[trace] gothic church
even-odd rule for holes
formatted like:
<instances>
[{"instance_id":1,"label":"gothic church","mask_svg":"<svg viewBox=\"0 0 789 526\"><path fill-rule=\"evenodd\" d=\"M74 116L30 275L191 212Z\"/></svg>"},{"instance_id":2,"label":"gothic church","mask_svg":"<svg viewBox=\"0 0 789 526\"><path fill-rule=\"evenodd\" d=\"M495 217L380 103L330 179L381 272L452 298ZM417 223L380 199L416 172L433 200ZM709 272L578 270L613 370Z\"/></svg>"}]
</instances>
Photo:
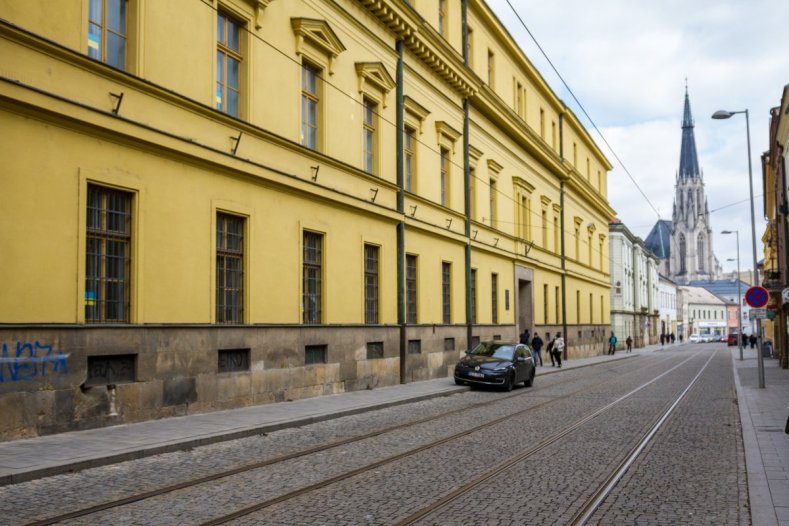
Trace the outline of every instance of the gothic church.
<instances>
[{"instance_id":1,"label":"gothic church","mask_svg":"<svg viewBox=\"0 0 789 526\"><path fill-rule=\"evenodd\" d=\"M645 246L660 258L659 273L679 284L686 284L696 280L716 280L721 272L721 267L713 252L713 238L709 220L709 211L705 194L703 175L699 168L694 132L694 124L686 85L679 170L676 178L672 220L658 220L645 241Z\"/></svg>"}]
</instances>

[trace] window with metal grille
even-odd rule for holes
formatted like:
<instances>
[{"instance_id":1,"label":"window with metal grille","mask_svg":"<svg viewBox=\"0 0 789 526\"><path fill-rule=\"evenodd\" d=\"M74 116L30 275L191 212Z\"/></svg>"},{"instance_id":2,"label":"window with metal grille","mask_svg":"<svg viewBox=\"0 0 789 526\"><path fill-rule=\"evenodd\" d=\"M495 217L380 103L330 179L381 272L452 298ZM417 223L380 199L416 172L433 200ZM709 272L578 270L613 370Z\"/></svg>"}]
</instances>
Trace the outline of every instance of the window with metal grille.
<instances>
[{"instance_id":1,"label":"window with metal grille","mask_svg":"<svg viewBox=\"0 0 789 526\"><path fill-rule=\"evenodd\" d=\"M316 364L320 364L327 363L327 344L321 344L319 345L309 345L305 346L305 365Z\"/></svg>"},{"instance_id":2,"label":"window with metal grille","mask_svg":"<svg viewBox=\"0 0 789 526\"><path fill-rule=\"evenodd\" d=\"M379 322L379 247L373 245L365 244L364 249L364 271L365 293L365 323L370 324L375 324Z\"/></svg>"},{"instance_id":3,"label":"window with metal grille","mask_svg":"<svg viewBox=\"0 0 789 526\"><path fill-rule=\"evenodd\" d=\"M413 255L406 255L406 322L410 324L416 324L418 319L417 312L418 305L417 302L417 256Z\"/></svg>"},{"instance_id":4,"label":"window with metal grille","mask_svg":"<svg viewBox=\"0 0 789 526\"><path fill-rule=\"evenodd\" d=\"M319 92L320 70L305 62L302 66L301 94L302 92L301 139L302 145L314 150L318 150L319 110L320 96Z\"/></svg>"},{"instance_id":5,"label":"window with metal grille","mask_svg":"<svg viewBox=\"0 0 789 526\"><path fill-rule=\"evenodd\" d=\"M548 285L543 285L543 323L547 325L548 323L548 315L549 311L548 308L549 303L548 290Z\"/></svg>"},{"instance_id":6,"label":"window with metal grille","mask_svg":"<svg viewBox=\"0 0 789 526\"><path fill-rule=\"evenodd\" d=\"M491 315L491 320L493 324L498 323L498 275L495 273L491 275L491 304L492 308Z\"/></svg>"},{"instance_id":7,"label":"window with metal grille","mask_svg":"<svg viewBox=\"0 0 789 526\"><path fill-rule=\"evenodd\" d=\"M444 338L444 351L454 351L455 349L455 339L453 338Z\"/></svg>"},{"instance_id":8,"label":"window with metal grille","mask_svg":"<svg viewBox=\"0 0 789 526\"><path fill-rule=\"evenodd\" d=\"M451 313L451 263L446 262L442 262L442 318L444 324L449 324L452 322Z\"/></svg>"},{"instance_id":9,"label":"window with metal grille","mask_svg":"<svg viewBox=\"0 0 789 526\"><path fill-rule=\"evenodd\" d=\"M125 355L113 355L87 356L87 378L85 382L85 386L112 385L122 383L130 383L136 381L136 368L137 354L129 354Z\"/></svg>"},{"instance_id":10,"label":"window with metal grille","mask_svg":"<svg viewBox=\"0 0 789 526\"><path fill-rule=\"evenodd\" d=\"M243 23L220 11L217 16L216 89L216 108L221 111L233 116L239 116L241 67L242 60L241 49L241 39Z\"/></svg>"},{"instance_id":11,"label":"window with metal grille","mask_svg":"<svg viewBox=\"0 0 789 526\"><path fill-rule=\"evenodd\" d=\"M87 206L85 308L85 322L109 323L130 322L131 217L132 193L89 184Z\"/></svg>"},{"instance_id":12,"label":"window with metal grille","mask_svg":"<svg viewBox=\"0 0 789 526\"><path fill-rule=\"evenodd\" d=\"M305 231L303 237L303 324L320 324L322 320L322 246L323 235L317 233Z\"/></svg>"},{"instance_id":13,"label":"window with metal grille","mask_svg":"<svg viewBox=\"0 0 789 526\"><path fill-rule=\"evenodd\" d=\"M367 359L380 359L384 357L384 346L383 342L368 342L366 347L367 351L366 355Z\"/></svg>"},{"instance_id":14,"label":"window with metal grille","mask_svg":"<svg viewBox=\"0 0 789 526\"><path fill-rule=\"evenodd\" d=\"M363 146L364 170L370 174L375 174L376 154L375 156L376 144L376 117L377 105L369 99L365 98L363 102Z\"/></svg>"},{"instance_id":15,"label":"window with metal grille","mask_svg":"<svg viewBox=\"0 0 789 526\"><path fill-rule=\"evenodd\" d=\"M250 348L243 348L241 349L218 349L218 373L246 372L250 370Z\"/></svg>"},{"instance_id":16,"label":"window with metal grille","mask_svg":"<svg viewBox=\"0 0 789 526\"><path fill-rule=\"evenodd\" d=\"M421 340L408 340L407 347L408 353L411 354L420 354L421 352Z\"/></svg>"},{"instance_id":17,"label":"window with metal grille","mask_svg":"<svg viewBox=\"0 0 789 526\"><path fill-rule=\"evenodd\" d=\"M126 0L90 0L89 5L88 38L88 56L101 61L113 67L120 69L126 69L126 63L127 21L126 23L127 5Z\"/></svg>"},{"instance_id":18,"label":"window with metal grille","mask_svg":"<svg viewBox=\"0 0 789 526\"><path fill-rule=\"evenodd\" d=\"M243 305L244 299L244 229L245 219L241 217L219 212L217 216L216 245L216 322L229 324L243 323L244 319Z\"/></svg>"}]
</instances>

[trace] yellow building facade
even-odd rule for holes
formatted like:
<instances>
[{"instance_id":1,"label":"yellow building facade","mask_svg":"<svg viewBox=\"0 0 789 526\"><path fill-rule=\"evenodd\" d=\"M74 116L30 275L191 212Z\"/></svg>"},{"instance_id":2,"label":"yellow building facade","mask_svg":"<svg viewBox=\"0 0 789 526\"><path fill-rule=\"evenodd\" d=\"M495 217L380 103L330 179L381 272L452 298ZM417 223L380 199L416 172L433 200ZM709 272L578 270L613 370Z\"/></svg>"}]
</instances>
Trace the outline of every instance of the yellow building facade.
<instances>
[{"instance_id":1,"label":"yellow building facade","mask_svg":"<svg viewBox=\"0 0 789 526\"><path fill-rule=\"evenodd\" d=\"M556 96L483 1L404 2L393 0L174 0L166 2L147 0L10 0L0 3L0 110L3 206L0 216L0 331L3 357L0 372L0 439L312 396L447 376L462 351L482 339L515 339L521 330L566 331L570 357L601 353L609 320L607 172L612 168L581 124Z\"/></svg>"}]
</instances>

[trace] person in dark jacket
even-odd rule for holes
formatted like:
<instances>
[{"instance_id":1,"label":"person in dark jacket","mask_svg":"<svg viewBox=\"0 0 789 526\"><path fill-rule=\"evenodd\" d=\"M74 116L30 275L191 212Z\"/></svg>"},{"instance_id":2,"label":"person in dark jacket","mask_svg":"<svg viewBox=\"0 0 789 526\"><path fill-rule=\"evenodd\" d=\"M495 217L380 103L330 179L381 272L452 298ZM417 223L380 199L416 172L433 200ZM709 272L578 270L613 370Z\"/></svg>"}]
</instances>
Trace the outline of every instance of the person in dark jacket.
<instances>
[{"instance_id":1,"label":"person in dark jacket","mask_svg":"<svg viewBox=\"0 0 789 526\"><path fill-rule=\"evenodd\" d=\"M750 348L752 349L754 348L757 341L757 337L755 335L751 334L749 337Z\"/></svg>"},{"instance_id":2,"label":"person in dark jacket","mask_svg":"<svg viewBox=\"0 0 789 526\"><path fill-rule=\"evenodd\" d=\"M546 351L548 354L550 358L552 363L552 367L556 366L555 365L555 357L554 359L553 349L554 341L551 337L550 333L547 333L547 337L549 341L546 347Z\"/></svg>"},{"instance_id":3,"label":"person in dark jacket","mask_svg":"<svg viewBox=\"0 0 789 526\"><path fill-rule=\"evenodd\" d=\"M633 341L631 336L629 334L626 340L627 352L632 352L632 345Z\"/></svg>"},{"instance_id":4,"label":"person in dark jacket","mask_svg":"<svg viewBox=\"0 0 789 526\"><path fill-rule=\"evenodd\" d=\"M530 337L529 330L525 328L523 332L520 336L520 343L523 344L528 345L529 343Z\"/></svg>"},{"instance_id":5,"label":"person in dark jacket","mask_svg":"<svg viewBox=\"0 0 789 526\"><path fill-rule=\"evenodd\" d=\"M541 350L543 346L544 342L539 336L537 332L535 332L531 342L531 347L533 352L534 360L534 364L536 368L538 358L541 366L543 365L543 361L541 355Z\"/></svg>"}]
</instances>

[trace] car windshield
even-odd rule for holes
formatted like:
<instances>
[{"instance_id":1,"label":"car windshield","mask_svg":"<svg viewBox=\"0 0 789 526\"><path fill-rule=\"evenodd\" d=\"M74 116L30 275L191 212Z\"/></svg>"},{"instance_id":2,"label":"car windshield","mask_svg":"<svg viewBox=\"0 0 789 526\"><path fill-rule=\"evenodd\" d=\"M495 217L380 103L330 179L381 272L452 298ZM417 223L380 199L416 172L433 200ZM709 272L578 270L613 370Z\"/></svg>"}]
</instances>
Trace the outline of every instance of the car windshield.
<instances>
[{"instance_id":1,"label":"car windshield","mask_svg":"<svg viewBox=\"0 0 789 526\"><path fill-rule=\"evenodd\" d=\"M503 344L486 342L482 342L469 352L469 355L484 356L507 360L513 360L515 350L515 346L511 344Z\"/></svg>"}]
</instances>

